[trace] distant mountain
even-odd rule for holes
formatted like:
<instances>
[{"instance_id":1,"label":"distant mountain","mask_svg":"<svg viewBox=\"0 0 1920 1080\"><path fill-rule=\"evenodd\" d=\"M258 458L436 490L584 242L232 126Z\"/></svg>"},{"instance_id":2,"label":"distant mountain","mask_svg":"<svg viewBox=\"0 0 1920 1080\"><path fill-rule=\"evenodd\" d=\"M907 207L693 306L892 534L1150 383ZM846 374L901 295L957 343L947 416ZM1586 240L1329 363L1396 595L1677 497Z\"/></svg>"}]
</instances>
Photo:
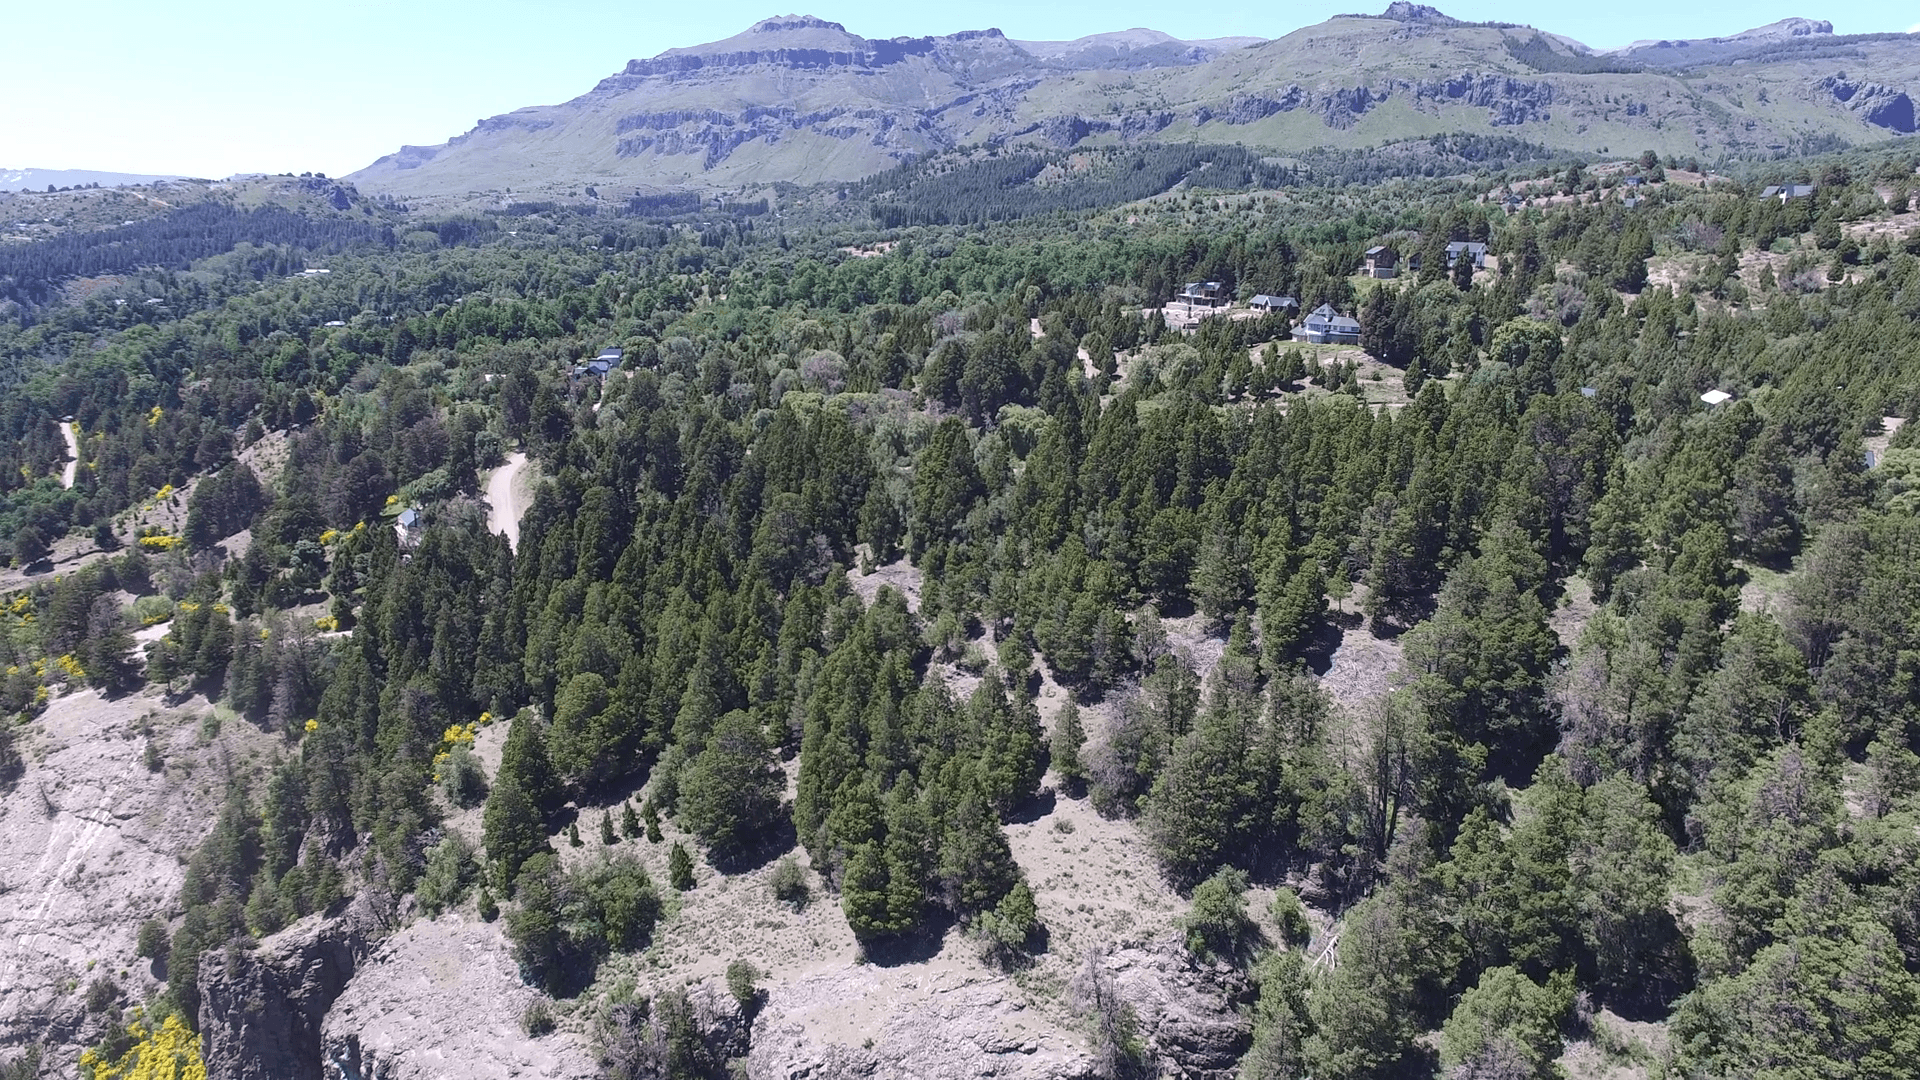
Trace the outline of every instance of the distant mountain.
<instances>
[{"instance_id":1,"label":"distant mountain","mask_svg":"<svg viewBox=\"0 0 1920 1080\"><path fill-rule=\"evenodd\" d=\"M1374 146L1394 139L1459 134L1504 135L1568 152L1781 155L1881 140L1916 130L1912 93L1920 92L1920 40L1906 35L1835 36L1825 21L1789 20L1725 38L1641 44L1602 54L1568 38L1513 24L1460 22L1429 6L1398 0L1380 16L1341 16L1270 41L1186 41L1144 28L1059 42L1018 42L993 29L915 38L868 39L812 15L770 18L729 39L637 59L574 100L497 115L438 146L406 146L349 178L364 190L425 197L579 192L586 184L618 194L856 180L927 152L973 145L1117 145L1151 143L1236 143L1280 153Z\"/></svg>"},{"instance_id":2,"label":"distant mountain","mask_svg":"<svg viewBox=\"0 0 1920 1080\"><path fill-rule=\"evenodd\" d=\"M56 187L78 187L96 184L103 187L131 186L175 179L180 177L80 170L12 169L0 168L0 191L43 190L50 185Z\"/></svg>"},{"instance_id":3,"label":"distant mountain","mask_svg":"<svg viewBox=\"0 0 1920 1080\"><path fill-rule=\"evenodd\" d=\"M1253 37L1229 37L1201 40L1181 40L1159 31L1143 28L1090 35L1070 41L1035 41L1015 40L1014 44L1042 61L1067 69L1118 69L1125 70L1198 64L1228 51L1263 43L1268 39Z\"/></svg>"},{"instance_id":4,"label":"distant mountain","mask_svg":"<svg viewBox=\"0 0 1920 1080\"><path fill-rule=\"evenodd\" d=\"M1766 46L1801 38L1833 38L1832 22L1795 17L1782 20L1725 37L1672 40L1640 40L1620 49L1607 51L1607 55L1613 55L1656 66L1688 66L1712 61L1725 60Z\"/></svg>"}]
</instances>

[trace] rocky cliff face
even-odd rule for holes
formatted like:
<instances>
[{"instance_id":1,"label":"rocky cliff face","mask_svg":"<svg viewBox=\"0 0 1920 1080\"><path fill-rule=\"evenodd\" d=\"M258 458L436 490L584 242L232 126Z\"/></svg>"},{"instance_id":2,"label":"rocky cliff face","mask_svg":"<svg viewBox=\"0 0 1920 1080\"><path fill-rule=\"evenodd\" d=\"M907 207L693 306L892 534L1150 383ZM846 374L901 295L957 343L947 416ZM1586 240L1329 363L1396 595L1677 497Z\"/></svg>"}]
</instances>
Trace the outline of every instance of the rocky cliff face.
<instances>
[{"instance_id":1,"label":"rocky cliff face","mask_svg":"<svg viewBox=\"0 0 1920 1080\"><path fill-rule=\"evenodd\" d=\"M49 1062L69 1062L102 1033L103 1018L84 1007L88 987L95 979L111 978L128 1004L157 993L165 970L134 956L137 926L148 917L167 915L178 894L184 860L209 829L222 799L221 761L241 760L276 741L246 725L230 724L216 737L203 737L198 721L206 702L196 699L171 710L154 697L136 694L108 701L93 691L57 696L23 739L28 768L0 797L0 966L0 1048L44 1043Z\"/></svg>"},{"instance_id":2,"label":"rocky cliff face","mask_svg":"<svg viewBox=\"0 0 1920 1080\"><path fill-rule=\"evenodd\" d=\"M371 920L362 902L357 902L336 918L310 917L259 943L258 948L217 950L204 958L197 982L202 1001L199 1021L205 1044L208 1080L323 1080L321 1030L329 1009L348 984L366 951Z\"/></svg>"},{"instance_id":3,"label":"rocky cliff face","mask_svg":"<svg viewBox=\"0 0 1920 1080\"><path fill-rule=\"evenodd\" d=\"M1817 86L1870 123L1905 135L1916 131L1915 107L1911 97L1904 91L1874 82L1850 79L1844 71L1820 80Z\"/></svg>"}]
</instances>

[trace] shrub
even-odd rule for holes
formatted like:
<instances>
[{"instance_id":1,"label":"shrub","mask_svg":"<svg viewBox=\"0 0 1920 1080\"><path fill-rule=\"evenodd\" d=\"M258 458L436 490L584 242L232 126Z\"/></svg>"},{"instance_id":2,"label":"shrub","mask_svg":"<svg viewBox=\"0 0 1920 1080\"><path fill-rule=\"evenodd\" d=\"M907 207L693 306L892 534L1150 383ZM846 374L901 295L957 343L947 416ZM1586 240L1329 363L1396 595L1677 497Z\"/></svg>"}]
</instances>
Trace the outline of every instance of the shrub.
<instances>
[{"instance_id":1,"label":"shrub","mask_svg":"<svg viewBox=\"0 0 1920 1080\"><path fill-rule=\"evenodd\" d=\"M756 982L761 973L751 962L743 959L736 959L727 967L726 980L729 992L745 1011L751 1011L758 1001L759 991Z\"/></svg>"},{"instance_id":2,"label":"shrub","mask_svg":"<svg viewBox=\"0 0 1920 1080\"><path fill-rule=\"evenodd\" d=\"M1287 947L1304 947L1310 938L1310 928L1304 906L1293 889L1283 887L1277 891L1270 907L1270 912L1278 927L1283 945Z\"/></svg>"},{"instance_id":3,"label":"shrub","mask_svg":"<svg viewBox=\"0 0 1920 1080\"><path fill-rule=\"evenodd\" d=\"M1194 889L1192 910L1183 921L1189 951L1199 958L1217 957L1238 960L1253 927L1247 913L1245 894L1247 887L1247 875L1237 868L1227 867L1220 870Z\"/></svg>"},{"instance_id":4,"label":"shrub","mask_svg":"<svg viewBox=\"0 0 1920 1080\"><path fill-rule=\"evenodd\" d=\"M478 899L478 912L483 921L492 922L498 918L499 912L498 904L491 889L483 887L480 891Z\"/></svg>"},{"instance_id":5,"label":"shrub","mask_svg":"<svg viewBox=\"0 0 1920 1080\"><path fill-rule=\"evenodd\" d=\"M416 897L423 911L430 917L436 916L442 911L458 905L479 873L479 866L471 845L459 833L449 833L432 851L416 890Z\"/></svg>"},{"instance_id":6,"label":"shrub","mask_svg":"<svg viewBox=\"0 0 1920 1080\"><path fill-rule=\"evenodd\" d=\"M551 1008L546 1001L535 1001L527 1006L521 1017L521 1025L524 1033L530 1037L539 1037L550 1033L555 1030L556 1024Z\"/></svg>"},{"instance_id":7,"label":"shrub","mask_svg":"<svg viewBox=\"0 0 1920 1080\"><path fill-rule=\"evenodd\" d=\"M467 744L455 744L439 765L439 778L441 787L449 802L458 807L469 808L482 804L488 793L488 786L483 766Z\"/></svg>"},{"instance_id":8,"label":"shrub","mask_svg":"<svg viewBox=\"0 0 1920 1080\"><path fill-rule=\"evenodd\" d=\"M102 976L97 978L89 985L86 1000L86 1008L89 1013L104 1013L119 1000L121 992L119 987L110 977Z\"/></svg>"},{"instance_id":9,"label":"shrub","mask_svg":"<svg viewBox=\"0 0 1920 1080\"><path fill-rule=\"evenodd\" d=\"M796 913L805 907L811 897L806 872L791 854L779 860L775 866L770 879L770 888L776 900L790 906Z\"/></svg>"},{"instance_id":10,"label":"shrub","mask_svg":"<svg viewBox=\"0 0 1920 1080\"><path fill-rule=\"evenodd\" d=\"M136 954L142 958L153 959L163 959L168 955L170 944L167 923L157 918L150 918L140 926L137 939Z\"/></svg>"},{"instance_id":11,"label":"shrub","mask_svg":"<svg viewBox=\"0 0 1920 1080\"><path fill-rule=\"evenodd\" d=\"M1023 881L1014 885L993 910L983 913L975 926L983 941L986 958L1004 968L1010 968L1021 962L1027 954L1029 944L1040 923L1033 895L1027 884Z\"/></svg>"}]
</instances>

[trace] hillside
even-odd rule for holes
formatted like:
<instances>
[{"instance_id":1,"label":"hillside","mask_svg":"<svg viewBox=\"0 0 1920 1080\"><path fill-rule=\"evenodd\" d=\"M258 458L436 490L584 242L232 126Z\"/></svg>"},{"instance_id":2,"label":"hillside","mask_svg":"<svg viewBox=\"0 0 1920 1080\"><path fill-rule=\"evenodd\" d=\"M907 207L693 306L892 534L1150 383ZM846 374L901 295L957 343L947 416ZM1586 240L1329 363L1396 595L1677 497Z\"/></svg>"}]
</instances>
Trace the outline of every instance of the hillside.
<instances>
[{"instance_id":1,"label":"hillside","mask_svg":"<svg viewBox=\"0 0 1920 1080\"><path fill-rule=\"evenodd\" d=\"M1920 90L1920 42L1906 35L1834 36L1828 23L1794 19L1723 38L1691 42L1644 42L1612 55L1525 26L1462 23L1425 6L1397 3L1379 17L1342 16L1271 41L1187 41L1140 29L1061 42L1018 42L992 29L925 38L866 39L811 15L768 19L731 38L634 61L574 100L494 116L440 146L406 146L348 178L367 190L406 196L459 196L476 191L576 195L587 185L620 193L692 188L713 190L858 179L930 151L982 144L1092 145L1211 142L1295 153L1318 147L1362 148L1395 139L1457 133L1503 134L1569 152L1765 157L1874 142L1916 130L1911 90Z\"/></svg>"},{"instance_id":2,"label":"hillside","mask_svg":"<svg viewBox=\"0 0 1920 1080\"><path fill-rule=\"evenodd\" d=\"M116 187L148 184L179 178L170 176L135 174L89 170L36 169L32 168L16 169L0 168L0 192L33 190L43 191L50 187L59 188L72 188L93 186Z\"/></svg>"}]
</instances>

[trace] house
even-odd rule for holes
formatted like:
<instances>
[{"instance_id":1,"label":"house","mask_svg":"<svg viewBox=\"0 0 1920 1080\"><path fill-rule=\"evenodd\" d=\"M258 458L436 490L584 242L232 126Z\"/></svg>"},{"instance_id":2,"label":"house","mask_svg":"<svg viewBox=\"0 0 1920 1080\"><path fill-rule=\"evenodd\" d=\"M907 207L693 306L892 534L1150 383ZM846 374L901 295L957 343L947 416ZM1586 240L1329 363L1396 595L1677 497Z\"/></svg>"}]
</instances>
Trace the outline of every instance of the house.
<instances>
[{"instance_id":1,"label":"house","mask_svg":"<svg viewBox=\"0 0 1920 1080\"><path fill-rule=\"evenodd\" d=\"M1277 296L1266 294L1258 294L1252 298L1250 305L1254 310L1270 312L1281 311L1290 312L1299 310L1299 303L1296 298L1289 296Z\"/></svg>"},{"instance_id":2,"label":"house","mask_svg":"<svg viewBox=\"0 0 1920 1080\"><path fill-rule=\"evenodd\" d=\"M573 370L575 376L588 375L603 378L611 371L620 367L624 354L622 348L610 346L602 349L594 360L576 364Z\"/></svg>"},{"instance_id":3,"label":"house","mask_svg":"<svg viewBox=\"0 0 1920 1080\"><path fill-rule=\"evenodd\" d=\"M1642 185L1644 181L1643 177L1635 175L1626 177L1623 182L1625 186L1632 188L1636 188Z\"/></svg>"},{"instance_id":4,"label":"house","mask_svg":"<svg viewBox=\"0 0 1920 1080\"><path fill-rule=\"evenodd\" d=\"M1764 189L1761 198L1777 198L1783 205L1792 199L1812 197L1816 189L1816 185L1810 184L1771 185Z\"/></svg>"},{"instance_id":5,"label":"house","mask_svg":"<svg viewBox=\"0 0 1920 1080\"><path fill-rule=\"evenodd\" d=\"M1380 245L1366 250L1362 273L1370 278L1389 279L1397 276L1398 252L1390 246Z\"/></svg>"},{"instance_id":6,"label":"house","mask_svg":"<svg viewBox=\"0 0 1920 1080\"><path fill-rule=\"evenodd\" d=\"M1360 337L1360 324L1352 318L1340 315L1329 305L1324 304L1305 317L1292 331L1293 340L1316 344L1358 344Z\"/></svg>"},{"instance_id":7,"label":"house","mask_svg":"<svg viewBox=\"0 0 1920 1080\"><path fill-rule=\"evenodd\" d=\"M1629 209L1635 208L1642 204L1645 200L1641 198L1629 196L1622 199L1622 204L1624 208Z\"/></svg>"},{"instance_id":8,"label":"house","mask_svg":"<svg viewBox=\"0 0 1920 1080\"><path fill-rule=\"evenodd\" d=\"M1700 395L1700 400L1710 406L1718 406L1733 399L1733 395L1718 389L1712 389Z\"/></svg>"},{"instance_id":9,"label":"house","mask_svg":"<svg viewBox=\"0 0 1920 1080\"><path fill-rule=\"evenodd\" d=\"M424 523L423 518L418 508L411 507L402 511L396 519L395 529L397 537L401 545L410 546L418 541L420 531Z\"/></svg>"},{"instance_id":10,"label":"house","mask_svg":"<svg viewBox=\"0 0 1920 1080\"><path fill-rule=\"evenodd\" d=\"M1203 306L1210 307L1225 306L1229 301L1223 284L1218 281L1187 283L1175 299L1190 306Z\"/></svg>"},{"instance_id":11,"label":"house","mask_svg":"<svg viewBox=\"0 0 1920 1080\"><path fill-rule=\"evenodd\" d=\"M1484 269L1487 250L1487 244L1480 242L1463 242L1457 241L1449 243L1446 247L1446 261L1449 268L1457 265L1461 254L1465 251L1469 256L1475 270Z\"/></svg>"}]
</instances>

